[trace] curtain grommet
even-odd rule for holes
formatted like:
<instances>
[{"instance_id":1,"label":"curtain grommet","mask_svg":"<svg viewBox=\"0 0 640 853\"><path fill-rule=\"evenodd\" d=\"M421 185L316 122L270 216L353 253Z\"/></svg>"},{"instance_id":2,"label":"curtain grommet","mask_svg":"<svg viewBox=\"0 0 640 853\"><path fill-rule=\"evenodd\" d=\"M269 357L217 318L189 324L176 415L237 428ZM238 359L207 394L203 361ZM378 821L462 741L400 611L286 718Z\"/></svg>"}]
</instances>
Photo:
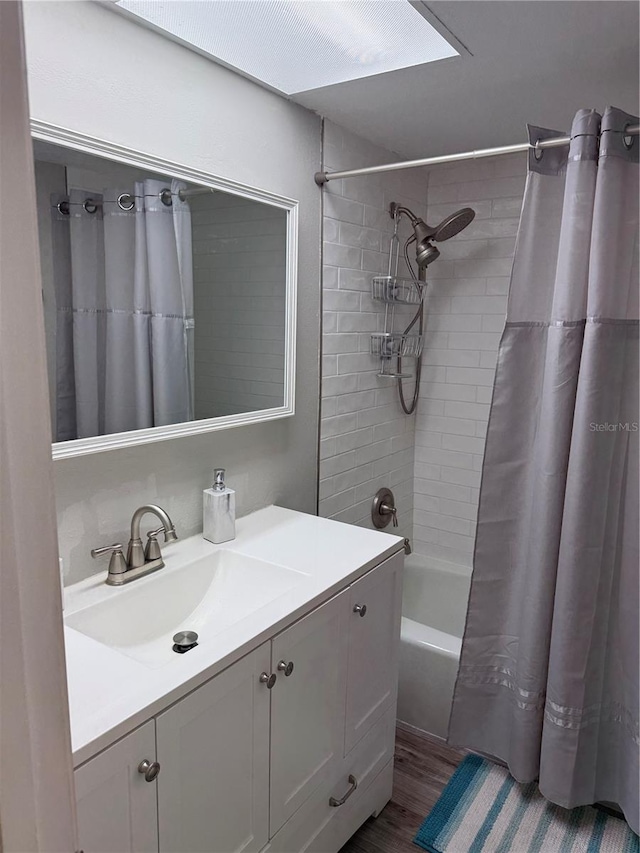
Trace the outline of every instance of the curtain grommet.
<instances>
[{"instance_id":1,"label":"curtain grommet","mask_svg":"<svg viewBox=\"0 0 640 853\"><path fill-rule=\"evenodd\" d=\"M627 133L627 129L632 126L631 122L627 122L624 127L622 131L622 141L624 146L626 150L631 150L634 144L635 137Z\"/></svg>"},{"instance_id":2,"label":"curtain grommet","mask_svg":"<svg viewBox=\"0 0 640 853\"><path fill-rule=\"evenodd\" d=\"M540 139L537 139L533 147L533 155L535 160L539 162L542 158L544 154L544 149L539 147Z\"/></svg>"},{"instance_id":3,"label":"curtain grommet","mask_svg":"<svg viewBox=\"0 0 640 853\"><path fill-rule=\"evenodd\" d=\"M90 214L95 214L98 209L98 205L93 199L89 198L84 201L83 206L86 212Z\"/></svg>"},{"instance_id":4,"label":"curtain grommet","mask_svg":"<svg viewBox=\"0 0 640 853\"><path fill-rule=\"evenodd\" d=\"M164 188L166 189L161 190L159 194L159 198L163 205L170 207L172 206L173 202L171 190L168 188Z\"/></svg>"},{"instance_id":5,"label":"curtain grommet","mask_svg":"<svg viewBox=\"0 0 640 853\"><path fill-rule=\"evenodd\" d=\"M132 210L135 206L135 197L128 193L121 193L117 199L117 203L121 210L128 212Z\"/></svg>"},{"instance_id":6,"label":"curtain grommet","mask_svg":"<svg viewBox=\"0 0 640 853\"><path fill-rule=\"evenodd\" d=\"M70 216L70 204L68 200L66 201L62 201L57 204L56 207L59 213L65 216Z\"/></svg>"}]
</instances>

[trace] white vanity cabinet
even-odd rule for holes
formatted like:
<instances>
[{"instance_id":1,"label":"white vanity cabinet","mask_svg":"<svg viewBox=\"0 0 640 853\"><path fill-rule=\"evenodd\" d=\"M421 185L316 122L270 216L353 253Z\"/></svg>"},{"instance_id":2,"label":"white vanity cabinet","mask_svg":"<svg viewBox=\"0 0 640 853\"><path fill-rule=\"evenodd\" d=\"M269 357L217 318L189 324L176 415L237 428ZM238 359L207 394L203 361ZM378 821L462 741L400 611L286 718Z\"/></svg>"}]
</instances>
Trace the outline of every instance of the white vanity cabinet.
<instances>
[{"instance_id":1,"label":"white vanity cabinet","mask_svg":"<svg viewBox=\"0 0 640 853\"><path fill-rule=\"evenodd\" d=\"M344 715L347 662L347 624L349 591L345 590L276 637L272 643L272 667L278 678L271 695L271 778L270 835L274 835L302 804L330 775L337 761L342 760L344 735Z\"/></svg>"},{"instance_id":2,"label":"white vanity cabinet","mask_svg":"<svg viewBox=\"0 0 640 853\"><path fill-rule=\"evenodd\" d=\"M149 721L75 771L74 776L76 796L79 849L85 853L158 853L157 802L155 776L158 767L154 766L156 749L154 721Z\"/></svg>"},{"instance_id":3,"label":"white vanity cabinet","mask_svg":"<svg viewBox=\"0 0 640 853\"><path fill-rule=\"evenodd\" d=\"M82 853L259 853L336 853L361 823L384 806L391 794L397 684L397 654L399 639L402 555L398 552L274 636L76 771L80 836ZM160 763L158 779L148 783L138 767L143 759Z\"/></svg>"},{"instance_id":4,"label":"white vanity cabinet","mask_svg":"<svg viewBox=\"0 0 640 853\"><path fill-rule=\"evenodd\" d=\"M287 691L274 687L272 701L271 789L273 818L274 789L280 797L282 789L303 781L307 797L276 834L277 823L273 824L268 853L336 853L365 820L385 806L391 795L397 694L397 659L399 643L403 555L396 554L368 573L306 619L310 619L323 610L333 615L334 633L328 640L323 669L314 669L299 683L294 705L289 704ZM318 769L305 777L286 774L299 750L310 766ZM277 694L287 708L279 742L282 754L276 752L274 733L280 728L275 711ZM325 747L322 763L314 764L312 757L319 759L318 742L329 743L329 732L340 741L331 749ZM329 706L340 709L333 725L329 714L320 732L316 724ZM332 684L332 693L312 690L309 696L303 695L308 683ZM306 621L302 620L282 635L282 639ZM274 779L285 780L275 788ZM310 715L308 708L318 703ZM294 669L289 680L293 684Z\"/></svg>"},{"instance_id":5,"label":"white vanity cabinet","mask_svg":"<svg viewBox=\"0 0 640 853\"><path fill-rule=\"evenodd\" d=\"M268 642L176 703L156 719L157 754L161 769L158 780L159 853L223 853L258 853L266 844L269 837L268 813L269 769L269 689L259 680L262 672L270 673L270 646Z\"/></svg>"},{"instance_id":6,"label":"white vanity cabinet","mask_svg":"<svg viewBox=\"0 0 640 853\"><path fill-rule=\"evenodd\" d=\"M345 754L349 753L366 733L396 701L398 673L398 642L401 601L401 584L400 573L402 557L394 557L360 579L349 588L349 626L347 647L348 659L346 713L344 736Z\"/></svg>"}]
</instances>

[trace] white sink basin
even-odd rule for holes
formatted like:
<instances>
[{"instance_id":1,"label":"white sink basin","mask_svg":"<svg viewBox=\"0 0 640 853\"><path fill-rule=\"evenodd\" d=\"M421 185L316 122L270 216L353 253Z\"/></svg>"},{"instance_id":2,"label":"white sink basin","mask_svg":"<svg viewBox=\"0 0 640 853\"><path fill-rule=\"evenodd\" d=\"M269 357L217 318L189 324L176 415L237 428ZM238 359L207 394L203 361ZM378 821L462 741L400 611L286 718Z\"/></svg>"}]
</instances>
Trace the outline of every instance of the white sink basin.
<instances>
[{"instance_id":1,"label":"white sink basin","mask_svg":"<svg viewBox=\"0 0 640 853\"><path fill-rule=\"evenodd\" d=\"M64 621L67 626L101 643L119 651L151 667L163 666L180 658L172 649L174 633L184 630L197 632L199 645L289 591L305 578L305 574L228 550L220 550L213 554L175 568L165 568L120 588L108 588L107 598L66 616Z\"/></svg>"}]
</instances>

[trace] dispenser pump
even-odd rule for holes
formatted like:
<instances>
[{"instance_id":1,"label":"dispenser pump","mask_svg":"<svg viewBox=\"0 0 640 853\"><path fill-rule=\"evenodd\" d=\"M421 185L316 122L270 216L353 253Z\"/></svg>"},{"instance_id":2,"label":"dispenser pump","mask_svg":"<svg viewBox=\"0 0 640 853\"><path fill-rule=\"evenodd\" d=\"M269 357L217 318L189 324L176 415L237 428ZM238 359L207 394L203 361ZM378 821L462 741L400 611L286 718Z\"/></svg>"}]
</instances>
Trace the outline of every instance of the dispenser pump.
<instances>
[{"instance_id":1,"label":"dispenser pump","mask_svg":"<svg viewBox=\"0 0 640 853\"><path fill-rule=\"evenodd\" d=\"M214 483L212 487L214 491L224 491L226 487L224 482L225 472L225 468L216 468L214 471Z\"/></svg>"}]
</instances>

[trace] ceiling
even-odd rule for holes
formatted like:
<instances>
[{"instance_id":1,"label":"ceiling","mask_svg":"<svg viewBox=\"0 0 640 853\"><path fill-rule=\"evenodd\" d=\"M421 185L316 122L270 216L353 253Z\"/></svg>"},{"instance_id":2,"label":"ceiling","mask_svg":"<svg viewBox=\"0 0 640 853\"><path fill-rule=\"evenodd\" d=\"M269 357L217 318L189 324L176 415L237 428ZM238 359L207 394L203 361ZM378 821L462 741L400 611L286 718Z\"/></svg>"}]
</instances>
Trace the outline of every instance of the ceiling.
<instances>
[{"instance_id":1,"label":"ceiling","mask_svg":"<svg viewBox=\"0 0 640 853\"><path fill-rule=\"evenodd\" d=\"M293 100L361 135L410 159L526 141L526 123L568 131L574 114L578 109L614 105L636 115L638 111L639 4L633 0L451 0L428 3L428 9L469 51L458 57L309 91L293 96Z\"/></svg>"}]
</instances>

